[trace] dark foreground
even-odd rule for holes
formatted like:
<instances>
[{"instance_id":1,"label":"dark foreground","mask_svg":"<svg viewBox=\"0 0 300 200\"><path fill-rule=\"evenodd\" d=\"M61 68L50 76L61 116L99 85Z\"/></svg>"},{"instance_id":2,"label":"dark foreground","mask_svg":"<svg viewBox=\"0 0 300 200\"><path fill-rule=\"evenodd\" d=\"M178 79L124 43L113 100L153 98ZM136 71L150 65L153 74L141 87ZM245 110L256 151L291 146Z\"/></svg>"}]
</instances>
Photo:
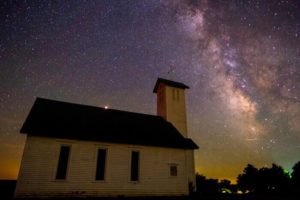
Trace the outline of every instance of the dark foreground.
<instances>
[{"instance_id":1,"label":"dark foreground","mask_svg":"<svg viewBox=\"0 0 300 200\"><path fill-rule=\"evenodd\" d=\"M192 197L176 197L178 198L172 197L134 197L136 198L131 197L131 198L127 197L105 198L71 198L75 200L81 199L88 200L299 200L300 198L298 197L293 197L286 195L275 196L257 195L247 195L225 194L219 194L217 195L211 195L207 196L199 195L195 195ZM0 199L3 200L7 200L14 199L13 197L16 184L16 181L12 180L0 180ZM59 200L64 200L67 198L54 198L52 199Z\"/></svg>"},{"instance_id":2,"label":"dark foreground","mask_svg":"<svg viewBox=\"0 0 300 200\"><path fill-rule=\"evenodd\" d=\"M295 197L277 196L270 196L250 195L252 196L246 195L217 195L215 196L207 196L187 197L176 197L178 198L172 197L134 197L136 198L130 197L132 198L126 197L104 198L71 198L71 199L76 200L126 200L299 200L299 197ZM58 198L54 198L50 200L64 200L67 198L63 198L65 199ZM31 200L35 200L37 199L33 199ZM68 198L66 199L70 199L70 198ZM14 198L9 198L12 199Z\"/></svg>"}]
</instances>

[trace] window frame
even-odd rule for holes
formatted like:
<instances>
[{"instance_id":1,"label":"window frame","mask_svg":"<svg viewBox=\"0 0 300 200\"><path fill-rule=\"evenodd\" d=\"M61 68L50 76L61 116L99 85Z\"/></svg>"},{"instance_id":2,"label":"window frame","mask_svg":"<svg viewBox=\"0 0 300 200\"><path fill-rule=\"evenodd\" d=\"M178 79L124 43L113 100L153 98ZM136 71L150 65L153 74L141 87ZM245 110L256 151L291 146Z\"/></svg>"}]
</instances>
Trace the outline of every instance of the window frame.
<instances>
[{"instance_id":1,"label":"window frame","mask_svg":"<svg viewBox=\"0 0 300 200\"><path fill-rule=\"evenodd\" d=\"M129 171L130 172L129 174L129 178L130 182L135 183L141 182L140 181L140 151L136 150L131 150L130 153ZM133 154L136 153L137 153L138 157L137 163L137 167L135 169L137 170L136 177L137 175L137 180L133 180L133 174L132 174L134 169L133 168L132 166L133 162Z\"/></svg>"},{"instance_id":2,"label":"window frame","mask_svg":"<svg viewBox=\"0 0 300 200\"><path fill-rule=\"evenodd\" d=\"M173 101L176 101L176 88L172 88L172 97Z\"/></svg>"},{"instance_id":3,"label":"window frame","mask_svg":"<svg viewBox=\"0 0 300 200\"><path fill-rule=\"evenodd\" d=\"M174 177L178 177L178 164L176 163L170 163L168 164L169 170L169 177L176 178ZM171 169L175 169L175 173L177 174L173 174L174 171Z\"/></svg>"},{"instance_id":4,"label":"window frame","mask_svg":"<svg viewBox=\"0 0 300 200\"><path fill-rule=\"evenodd\" d=\"M101 182L106 181L107 171L107 161L108 153L108 149L104 147L97 147L96 155L96 159L94 160L96 160L95 167L95 173L93 179L94 177L94 181L99 182ZM103 179L97 179L98 165L99 152L100 150L104 150L105 152L104 166L103 173Z\"/></svg>"},{"instance_id":5,"label":"window frame","mask_svg":"<svg viewBox=\"0 0 300 200\"><path fill-rule=\"evenodd\" d=\"M176 89L176 100L179 101L180 101L180 90L178 89Z\"/></svg>"},{"instance_id":6,"label":"window frame","mask_svg":"<svg viewBox=\"0 0 300 200\"><path fill-rule=\"evenodd\" d=\"M172 100L175 101L179 102L180 100L180 90L177 88L172 88Z\"/></svg>"},{"instance_id":7,"label":"window frame","mask_svg":"<svg viewBox=\"0 0 300 200\"><path fill-rule=\"evenodd\" d=\"M70 164L71 154L72 145L68 144L61 144L59 147L58 158L56 163L56 167L54 179L56 181L66 181L68 180ZM69 148L68 157L66 162L66 166L64 170L65 171L64 176L64 178L60 178L57 176L59 176L58 172L59 172L60 161L62 149L63 147L67 147Z\"/></svg>"}]
</instances>

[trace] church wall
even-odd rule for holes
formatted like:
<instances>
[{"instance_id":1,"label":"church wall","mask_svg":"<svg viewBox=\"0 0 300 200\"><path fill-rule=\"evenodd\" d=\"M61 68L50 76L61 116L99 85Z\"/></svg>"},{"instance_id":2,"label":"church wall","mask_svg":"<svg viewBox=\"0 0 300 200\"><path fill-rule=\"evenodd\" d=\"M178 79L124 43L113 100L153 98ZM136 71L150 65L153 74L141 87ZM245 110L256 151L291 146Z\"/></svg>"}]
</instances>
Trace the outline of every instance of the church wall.
<instances>
[{"instance_id":1,"label":"church wall","mask_svg":"<svg viewBox=\"0 0 300 200\"><path fill-rule=\"evenodd\" d=\"M73 196L78 197L101 196L175 196L188 195L188 183L194 176L193 151L180 149L131 145L92 142L72 140L46 138L42 137L28 136L25 147L15 194L17 198L28 197L36 197ZM71 147L66 180L55 180L59 154L61 145L67 145ZM105 177L105 181L95 181L97 153L98 148L103 148L107 150ZM134 182L130 180L130 167L131 151L138 151L140 155L139 176L139 181ZM177 166L177 176L170 176L170 166Z\"/></svg>"}]
</instances>

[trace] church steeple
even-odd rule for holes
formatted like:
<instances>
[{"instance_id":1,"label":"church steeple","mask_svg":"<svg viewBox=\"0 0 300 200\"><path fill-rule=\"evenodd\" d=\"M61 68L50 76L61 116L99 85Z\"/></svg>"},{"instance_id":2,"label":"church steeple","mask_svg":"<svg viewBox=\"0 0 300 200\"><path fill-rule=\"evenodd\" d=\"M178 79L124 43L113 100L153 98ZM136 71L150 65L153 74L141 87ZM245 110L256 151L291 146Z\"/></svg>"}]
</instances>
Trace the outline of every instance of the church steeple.
<instances>
[{"instance_id":1,"label":"church steeple","mask_svg":"<svg viewBox=\"0 0 300 200\"><path fill-rule=\"evenodd\" d=\"M166 120L172 123L177 129L184 137L187 137L187 123L186 116L185 93L185 89L189 89L190 88L186 85L182 83L169 80L160 78L159 77L152 92L157 93L157 115L162 117Z\"/></svg>"}]
</instances>

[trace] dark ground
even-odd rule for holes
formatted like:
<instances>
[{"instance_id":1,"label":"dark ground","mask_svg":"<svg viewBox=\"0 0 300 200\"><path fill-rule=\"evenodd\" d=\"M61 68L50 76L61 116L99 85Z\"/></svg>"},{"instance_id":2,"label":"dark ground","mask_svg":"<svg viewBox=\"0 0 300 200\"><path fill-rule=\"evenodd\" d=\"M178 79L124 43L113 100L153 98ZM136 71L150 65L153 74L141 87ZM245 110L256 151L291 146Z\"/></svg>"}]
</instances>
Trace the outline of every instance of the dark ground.
<instances>
[{"instance_id":1,"label":"dark ground","mask_svg":"<svg viewBox=\"0 0 300 200\"><path fill-rule=\"evenodd\" d=\"M8 199L12 199L13 197L14 192L16 184L16 181L14 180L0 180L0 198L1 200Z\"/></svg>"},{"instance_id":2,"label":"dark ground","mask_svg":"<svg viewBox=\"0 0 300 200\"><path fill-rule=\"evenodd\" d=\"M279 196L275 196L253 195L246 195L218 194L220 195L200 196L189 197L179 198L164 197L158 198L159 197L153 198L155 197L141 198L127 198L123 197L113 198L83 198L86 200L299 200L300 198L299 197L295 197ZM14 192L16 184L16 180L0 180L0 199L2 200L6 200L13 199ZM58 200L57 198L54 199ZM75 199L77 198L72 198ZM77 200L79 199L78 197Z\"/></svg>"}]
</instances>

